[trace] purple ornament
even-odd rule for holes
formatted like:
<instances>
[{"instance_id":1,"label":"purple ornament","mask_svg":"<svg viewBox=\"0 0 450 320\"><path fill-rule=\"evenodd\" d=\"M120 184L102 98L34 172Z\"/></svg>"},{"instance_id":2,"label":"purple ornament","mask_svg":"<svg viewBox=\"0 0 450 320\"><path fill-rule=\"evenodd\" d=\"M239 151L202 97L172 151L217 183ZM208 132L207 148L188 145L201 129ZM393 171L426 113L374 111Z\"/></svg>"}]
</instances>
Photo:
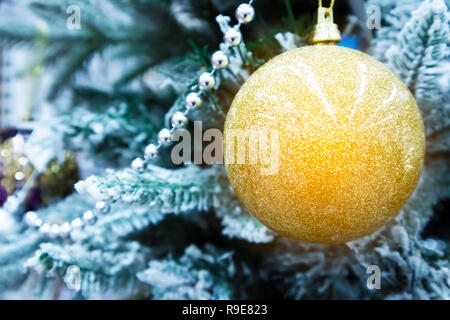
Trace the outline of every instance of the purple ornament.
<instances>
[{"instance_id":1,"label":"purple ornament","mask_svg":"<svg viewBox=\"0 0 450 320\"><path fill-rule=\"evenodd\" d=\"M3 185L0 185L0 206L1 206L6 202L8 195L6 189Z\"/></svg>"}]
</instances>

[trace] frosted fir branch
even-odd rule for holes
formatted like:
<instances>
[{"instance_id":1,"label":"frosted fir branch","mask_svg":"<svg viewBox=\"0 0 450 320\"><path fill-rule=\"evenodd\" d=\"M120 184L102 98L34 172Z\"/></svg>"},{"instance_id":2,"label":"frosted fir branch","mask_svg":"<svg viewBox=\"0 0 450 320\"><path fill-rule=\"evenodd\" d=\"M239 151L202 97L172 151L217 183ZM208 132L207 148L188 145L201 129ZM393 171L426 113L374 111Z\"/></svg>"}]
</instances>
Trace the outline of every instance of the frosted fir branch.
<instances>
[{"instance_id":1,"label":"frosted fir branch","mask_svg":"<svg viewBox=\"0 0 450 320\"><path fill-rule=\"evenodd\" d=\"M340 299L354 299L361 298L361 294L365 287L365 270L355 261L348 249L344 246L338 246L316 245L301 243L282 238L277 241L277 245L267 252L265 252L264 262L260 264L261 276L265 279L272 279L278 282L285 297L293 299L325 299L329 298Z\"/></svg>"},{"instance_id":2,"label":"frosted fir branch","mask_svg":"<svg viewBox=\"0 0 450 320\"><path fill-rule=\"evenodd\" d=\"M47 207L42 208L36 212L38 217L47 223L52 224L54 223L59 224L66 222L71 221L76 218L82 217L83 213L87 210L92 209L95 203L90 199L86 197L81 196L77 193L73 193L65 198Z\"/></svg>"},{"instance_id":3,"label":"frosted fir branch","mask_svg":"<svg viewBox=\"0 0 450 320\"><path fill-rule=\"evenodd\" d=\"M142 173L132 169L126 169L116 172L109 170L102 176L92 176L85 180L79 182L74 186L80 194L88 194L95 198L114 202L129 203L151 206L158 206L162 212L180 213L192 210L204 211L219 206L222 193L221 185L225 180L224 172L217 167L202 169L194 165L190 165L185 168L174 170L169 170L154 166L150 166Z\"/></svg>"},{"instance_id":4,"label":"frosted fir branch","mask_svg":"<svg viewBox=\"0 0 450 320\"><path fill-rule=\"evenodd\" d=\"M24 152L31 163L36 170L41 173L45 171L50 161L56 158L61 165L66 158L65 146L63 137L64 129L54 121L52 124L46 123L40 123L28 139Z\"/></svg>"},{"instance_id":5,"label":"frosted fir branch","mask_svg":"<svg viewBox=\"0 0 450 320\"><path fill-rule=\"evenodd\" d=\"M94 225L85 227L83 230L80 230L71 237L75 240L87 244L95 244L97 247L108 243L120 241L129 236L145 229L151 225L157 224L165 218L165 214L160 212L158 208L149 209L144 207L120 208L115 207L111 209L111 212L104 216L100 216L98 221Z\"/></svg>"},{"instance_id":6,"label":"frosted fir branch","mask_svg":"<svg viewBox=\"0 0 450 320\"><path fill-rule=\"evenodd\" d=\"M0 265L0 299L8 299L5 296L7 289L11 287L17 286L21 284L26 280L27 274L26 270L24 270L24 266L28 258L20 258L8 264L4 265Z\"/></svg>"},{"instance_id":7,"label":"frosted fir branch","mask_svg":"<svg viewBox=\"0 0 450 320\"><path fill-rule=\"evenodd\" d=\"M127 163L138 154L156 133L161 123L160 118L149 112L145 106L126 103L122 103L107 108L100 113L82 109L75 110L70 116L66 115L62 116L59 120L59 129L63 134L66 147L77 150L86 151L95 156L102 159L112 161L116 164Z\"/></svg>"},{"instance_id":8,"label":"frosted fir branch","mask_svg":"<svg viewBox=\"0 0 450 320\"><path fill-rule=\"evenodd\" d=\"M402 225L406 228L409 235L419 238L422 231L435 211L433 209L440 199L450 198L450 164L448 159L439 159L429 160L427 165L424 169L416 189L409 200L402 209L400 215L393 221L397 224Z\"/></svg>"},{"instance_id":9,"label":"frosted fir branch","mask_svg":"<svg viewBox=\"0 0 450 320\"><path fill-rule=\"evenodd\" d=\"M430 154L445 154L449 149L450 151L450 130L442 130L441 132L437 132L432 135L430 141L427 146L427 152Z\"/></svg>"},{"instance_id":10,"label":"frosted fir branch","mask_svg":"<svg viewBox=\"0 0 450 320\"><path fill-rule=\"evenodd\" d=\"M415 90L415 96L424 116L425 123L427 124L427 133L431 134L434 132L444 131L443 133L450 130L450 78L449 74L450 68L450 32L448 14L450 9L442 8L443 12L435 19L428 31L428 45L424 52L421 65L418 69Z\"/></svg>"},{"instance_id":11,"label":"frosted fir branch","mask_svg":"<svg viewBox=\"0 0 450 320\"><path fill-rule=\"evenodd\" d=\"M274 240L274 233L242 209L227 182L222 168L201 169L195 166L191 166L183 169L168 170L157 167L151 167L149 171L142 173L129 169L118 172L111 171L102 177L91 177L86 180L76 184L77 191L82 194L88 194L99 200L110 200L119 203L128 203L149 206L153 209L146 208L146 212L137 208L128 211L124 210L102 217L96 225L87 228L80 238L94 236L101 240L101 235L106 233L115 236L135 230L140 230L151 224L155 224L162 220L166 213L180 213L189 212L193 210L204 211L214 208L224 227L222 233L229 238L236 238L256 243L266 243Z\"/></svg>"},{"instance_id":12,"label":"frosted fir branch","mask_svg":"<svg viewBox=\"0 0 450 320\"><path fill-rule=\"evenodd\" d=\"M95 224L88 224L81 228L76 228L71 231L69 239L85 246L89 246L93 245L100 246L115 242L121 241L125 238L163 220L166 215L157 208L150 209L145 207L134 206L114 205L107 214L102 214L97 216L97 220ZM60 225L66 222L70 222L78 218L82 218L85 212L94 208L95 204L90 197L74 193L55 204L37 211L36 215L46 223ZM57 243L62 242L60 238L53 239L46 237L45 240L51 240Z\"/></svg>"},{"instance_id":13,"label":"frosted fir branch","mask_svg":"<svg viewBox=\"0 0 450 320\"><path fill-rule=\"evenodd\" d=\"M284 33L278 33L275 35L275 39L277 40L281 47L283 51L286 51L297 48L303 45L305 45L301 40L301 38L296 34L290 32L286 32Z\"/></svg>"},{"instance_id":14,"label":"frosted fir branch","mask_svg":"<svg viewBox=\"0 0 450 320\"><path fill-rule=\"evenodd\" d=\"M76 33L72 32L65 27L65 20L57 18L67 17L67 14L60 15L53 13L52 25L47 23L30 9L30 1L16 1L14 5L5 3L0 10L2 18L0 22L0 41L4 44L13 45L27 43L35 43L38 35L43 39L59 41L88 41L93 35L86 29ZM64 14L67 7L64 8Z\"/></svg>"},{"instance_id":15,"label":"frosted fir branch","mask_svg":"<svg viewBox=\"0 0 450 320\"><path fill-rule=\"evenodd\" d=\"M144 3L105 1L93 3L87 0L80 0L75 4L69 1L18 0L12 5L4 5L7 9L1 11L0 34L7 44L18 43L36 44L36 36L42 49L39 63L56 68L46 68L44 72L53 80L45 93L51 100L62 95L62 88L73 87L73 76L84 74L83 68L99 54L109 64L119 61L123 67L115 82L109 81L117 85L110 95L117 95L119 90L140 79L150 68L170 59L184 55L188 49L186 38L202 38L205 42L212 41L213 37L211 23L206 27L198 29L193 24L198 26L208 22L197 17L185 24L183 14L176 9L184 6L187 1L171 0L164 4L157 1L148 1ZM72 5L79 7L81 14L80 29L73 30L65 26L69 16L65 11ZM134 95L145 95L147 89L141 86ZM198 16L199 6L191 2L196 11L191 16ZM76 46L72 44L82 42L85 46ZM116 49L116 53L112 52L111 48ZM92 95L86 98L92 100ZM119 49L121 54L116 54Z\"/></svg>"},{"instance_id":16,"label":"frosted fir branch","mask_svg":"<svg viewBox=\"0 0 450 320\"><path fill-rule=\"evenodd\" d=\"M399 250L385 243L366 255L366 264L371 263L368 261L378 261L383 272L381 281L385 284L385 288L389 293L386 298L389 299L448 299L450 296L450 282L448 281L450 272L449 265L449 257L444 255L443 251L447 245L442 241L431 239L415 241L408 237L407 233L399 226L391 230L397 232L403 233L402 238L409 242L409 246ZM400 278L404 279L403 284L399 284L398 279Z\"/></svg>"},{"instance_id":17,"label":"frosted fir branch","mask_svg":"<svg viewBox=\"0 0 450 320\"><path fill-rule=\"evenodd\" d=\"M8 243L2 243L2 246L0 248L0 265L4 265L16 260L21 257L25 256L37 248L41 239L39 235L31 233L33 234L27 234L27 236L16 239L18 241L12 241Z\"/></svg>"},{"instance_id":18,"label":"frosted fir branch","mask_svg":"<svg viewBox=\"0 0 450 320\"><path fill-rule=\"evenodd\" d=\"M450 33L448 19L437 20L436 18L428 31L428 41L429 45L425 49L422 60L422 64L418 69L416 89L415 95L419 101L434 102L439 102L442 98L442 94L449 91L441 90L440 79L445 80L448 89L449 76L444 73L450 68L449 55ZM442 14L442 18L446 17L446 14Z\"/></svg>"},{"instance_id":19,"label":"frosted fir branch","mask_svg":"<svg viewBox=\"0 0 450 320\"><path fill-rule=\"evenodd\" d=\"M59 245L51 243L42 243L34 258L28 260L27 267L35 269L38 273L42 273L50 277L64 277L67 272L72 272L75 267L77 275L68 274L65 278L66 282L70 280L73 283L66 283L68 287L76 292L80 292L85 298L97 298L105 295L109 292L117 292L123 299L137 292L141 287L136 279L135 275L138 270L142 270L148 257L148 250L142 247L136 242L123 242L110 244L102 249L88 248L77 244L69 245ZM80 277L76 280L72 277Z\"/></svg>"},{"instance_id":20,"label":"frosted fir branch","mask_svg":"<svg viewBox=\"0 0 450 320\"><path fill-rule=\"evenodd\" d=\"M432 58L438 62L447 55L446 48L448 40L448 21L446 15L447 9L443 0L427 0L422 3L422 5L413 12L411 18L402 29L398 37L398 45L391 48L386 54L391 65L405 83L410 89L415 89L417 80L417 74L419 69L423 64L426 53L430 46L438 47L434 49L435 54ZM445 28L440 32L436 32L438 28Z\"/></svg>"},{"instance_id":21,"label":"frosted fir branch","mask_svg":"<svg viewBox=\"0 0 450 320\"><path fill-rule=\"evenodd\" d=\"M198 73L202 66L199 55L191 54L181 58L177 58L161 63L145 73L143 79L147 87L157 94L164 93L168 94L173 92L178 95L185 93L186 88L197 80L199 75Z\"/></svg>"},{"instance_id":22,"label":"frosted fir branch","mask_svg":"<svg viewBox=\"0 0 450 320\"><path fill-rule=\"evenodd\" d=\"M232 283L237 282L237 277L245 277L245 273L240 275L238 274L243 271L238 269L233 259L233 254L230 252L223 252L210 245L206 245L204 251L193 245L191 245L185 249L184 254L178 258L169 257L161 260L154 260L149 263L148 269L138 273L137 277L141 281L151 286L154 299L230 299L239 297L232 286Z\"/></svg>"},{"instance_id":23,"label":"frosted fir branch","mask_svg":"<svg viewBox=\"0 0 450 320\"><path fill-rule=\"evenodd\" d=\"M273 241L275 237L275 233L269 229L249 214L247 210L244 209L232 191L230 190L231 195L228 201L224 202L224 204L216 209L216 214L221 220L222 226L223 224L222 234L230 238L240 239L255 243L267 243Z\"/></svg>"},{"instance_id":24,"label":"frosted fir branch","mask_svg":"<svg viewBox=\"0 0 450 320\"><path fill-rule=\"evenodd\" d=\"M371 42L370 53L385 64L387 61L386 53L392 46L397 45L397 39L400 32L411 17L411 14L424 0L404 0L400 2L393 0L368 0L367 2L366 9L370 6L374 6L380 9L380 16L382 25L380 29L376 30L376 37Z\"/></svg>"},{"instance_id":25,"label":"frosted fir branch","mask_svg":"<svg viewBox=\"0 0 450 320\"><path fill-rule=\"evenodd\" d=\"M191 31L200 32L210 32L212 36L212 31L210 30L210 26L208 22L202 19L196 14L195 5L195 0L187 0L183 1L173 1L170 6L170 11L173 15L178 24Z\"/></svg>"},{"instance_id":26,"label":"frosted fir branch","mask_svg":"<svg viewBox=\"0 0 450 320\"><path fill-rule=\"evenodd\" d=\"M135 217L132 212L118 214L127 216L124 228L133 230L131 220L135 219L144 225L151 224L146 218L151 217L156 223L163 219L163 213L179 213L188 212L193 210L206 211L214 207L224 227L223 234L231 238L237 238L257 243L266 243L272 241L274 237L273 232L249 215L240 205L233 193L224 175L223 168L218 168L201 169L195 166L174 170L168 170L153 166L149 170L142 173L129 169L118 172L108 171L106 175L101 177L91 177L84 181L77 183L75 187L80 194L88 194L97 199L113 201L120 203L131 203L150 206L156 209ZM93 227L96 233L100 232L97 227ZM111 224L111 228L118 228ZM106 221L104 217L100 222Z\"/></svg>"},{"instance_id":27,"label":"frosted fir branch","mask_svg":"<svg viewBox=\"0 0 450 320\"><path fill-rule=\"evenodd\" d=\"M29 233L11 241L8 243L0 243L0 287L6 287L11 284L17 284L27 276L24 266L27 259L37 250L42 239L37 233ZM0 289L0 298L2 295Z\"/></svg>"},{"instance_id":28,"label":"frosted fir branch","mask_svg":"<svg viewBox=\"0 0 450 320\"><path fill-rule=\"evenodd\" d=\"M237 216L233 215L227 215L223 217L222 222L223 227L222 233L226 236L230 238L235 238L247 240L248 242L259 243L267 243L273 241L274 235L272 231L263 225L256 219L248 215L241 215Z\"/></svg>"},{"instance_id":29,"label":"frosted fir branch","mask_svg":"<svg viewBox=\"0 0 450 320\"><path fill-rule=\"evenodd\" d=\"M423 116L427 134L430 138L428 144L433 150L436 139L437 148L441 149L446 145L441 143L442 139L440 135L450 128L450 109L449 98L450 78L446 71L450 69L449 54L449 40L450 36L448 14L449 8L443 0L427 0L415 5L419 6L412 12L406 10L415 4L411 1L406 5L398 3L396 7L387 17L388 25L380 29L372 47L372 51L377 57L386 60L390 68L401 78L414 94Z\"/></svg>"}]
</instances>

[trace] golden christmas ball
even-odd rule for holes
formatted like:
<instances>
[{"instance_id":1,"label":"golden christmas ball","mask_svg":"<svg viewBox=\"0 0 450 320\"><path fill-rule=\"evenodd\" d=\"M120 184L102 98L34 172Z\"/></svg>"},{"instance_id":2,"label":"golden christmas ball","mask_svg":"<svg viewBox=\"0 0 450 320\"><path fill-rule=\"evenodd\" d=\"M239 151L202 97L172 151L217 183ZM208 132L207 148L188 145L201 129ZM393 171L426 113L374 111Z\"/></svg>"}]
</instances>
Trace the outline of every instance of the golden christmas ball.
<instances>
[{"instance_id":1,"label":"golden christmas ball","mask_svg":"<svg viewBox=\"0 0 450 320\"><path fill-rule=\"evenodd\" d=\"M314 45L291 50L274 58L256 71L245 83L235 97L226 119L224 135L225 164L230 182L236 194L251 214L268 227L281 235L310 243L341 243L369 235L384 225L391 218L397 215L416 187L423 165L425 146L424 125L417 105L407 86L381 63L359 51L332 45Z\"/></svg>"}]
</instances>

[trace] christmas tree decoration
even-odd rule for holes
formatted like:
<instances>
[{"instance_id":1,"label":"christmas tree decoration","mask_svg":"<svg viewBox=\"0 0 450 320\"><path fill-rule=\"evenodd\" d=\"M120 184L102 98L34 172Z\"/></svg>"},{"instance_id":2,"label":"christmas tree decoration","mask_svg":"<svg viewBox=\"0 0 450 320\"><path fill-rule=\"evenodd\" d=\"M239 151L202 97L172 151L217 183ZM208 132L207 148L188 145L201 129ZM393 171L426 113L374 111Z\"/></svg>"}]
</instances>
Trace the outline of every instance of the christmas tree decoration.
<instances>
[{"instance_id":1,"label":"christmas tree decoration","mask_svg":"<svg viewBox=\"0 0 450 320\"><path fill-rule=\"evenodd\" d=\"M224 38L225 42L229 45L232 46L236 46L240 44L242 39L242 36L240 31L234 28L231 28L225 33Z\"/></svg>"},{"instance_id":2,"label":"christmas tree decoration","mask_svg":"<svg viewBox=\"0 0 450 320\"><path fill-rule=\"evenodd\" d=\"M132 161L131 166L134 170L141 171L143 171L145 167L145 163L143 159L139 158L137 158Z\"/></svg>"},{"instance_id":3,"label":"christmas tree decoration","mask_svg":"<svg viewBox=\"0 0 450 320\"><path fill-rule=\"evenodd\" d=\"M188 121L185 115L181 112L176 112L173 116L171 120L171 121L173 128L178 128L182 127L187 124Z\"/></svg>"},{"instance_id":4,"label":"christmas tree decoration","mask_svg":"<svg viewBox=\"0 0 450 320\"><path fill-rule=\"evenodd\" d=\"M32 188L27 195L27 207L39 207L50 202L54 199L61 198L73 192L73 185L78 179L78 166L74 155L70 152L66 152L66 161L60 163L55 159L49 162L47 169L33 179L31 178L35 169L23 152L23 147L26 139L20 134L9 139L0 145L0 179L2 184L9 195L23 188L24 185L29 182Z\"/></svg>"},{"instance_id":5,"label":"christmas tree decoration","mask_svg":"<svg viewBox=\"0 0 450 320\"><path fill-rule=\"evenodd\" d=\"M33 167L23 153L24 137L20 134L17 135L0 144L0 179L1 183L5 188L8 194L10 195L22 187L29 179L33 171Z\"/></svg>"},{"instance_id":6,"label":"christmas tree decoration","mask_svg":"<svg viewBox=\"0 0 450 320\"><path fill-rule=\"evenodd\" d=\"M160 131L158 135L158 142L161 144L167 144L171 141L172 137L172 132L168 129L165 128L161 130Z\"/></svg>"},{"instance_id":7,"label":"christmas tree decoration","mask_svg":"<svg viewBox=\"0 0 450 320\"><path fill-rule=\"evenodd\" d=\"M6 202L8 195L8 194L5 187L4 186L0 184L0 206L4 206L2 205Z\"/></svg>"},{"instance_id":8,"label":"christmas tree decoration","mask_svg":"<svg viewBox=\"0 0 450 320\"><path fill-rule=\"evenodd\" d=\"M199 78L198 84L201 90L210 89L214 88L215 83L215 79L214 78L210 73L206 72L205 72L201 74Z\"/></svg>"},{"instance_id":9,"label":"christmas tree decoration","mask_svg":"<svg viewBox=\"0 0 450 320\"><path fill-rule=\"evenodd\" d=\"M202 101L199 95L193 92L187 95L186 98L185 103L186 101L186 106L187 108L191 108L200 107L202 103Z\"/></svg>"},{"instance_id":10,"label":"christmas tree decoration","mask_svg":"<svg viewBox=\"0 0 450 320\"><path fill-rule=\"evenodd\" d=\"M156 158L158 154L158 150L157 146L153 144L149 144L145 149L144 155L146 159L152 159Z\"/></svg>"},{"instance_id":11,"label":"christmas tree decoration","mask_svg":"<svg viewBox=\"0 0 450 320\"><path fill-rule=\"evenodd\" d=\"M60 163L55 159L49 162L47 170L38 176L38 182L43 203L44 204L52 203L52 200L62 198L73 192L73 184L77 182L79 178L78 165L75 157L72 152L66 152L65 157L66 160L62 163Z\"/></svg>"},{"instance_id":12,"label":"christmas tree decoration","mask_svg":"<svg viewBox=\"0 0 450 320\"><path fill-rule=\"evenodd\" d=\"M254 9L251 5L252 0L248 4L244 3L240 5L239 6L236 11L236 17L240 23L248 23L252 21L254 17L255 11L254 13Z\"/></svg>"},{"instance_id":13,"label":"christmas tree decoration","mask_svg":"<svg viewBox=\"0 0 450 320\"><path fill-rule=\"evenodd\" d=\"M219 69L223 69L227 67L229 62L228 59L228 58L224 52L220 51L217 51L212 55L211 59L211 63L213 67Z\"/></svg>"},{"instance_id":14,"label":"christmas tree decoration","mask_svg":"<svg viewBox=\"0 0 450 320\"><path fill-rule=\"evenodd\" d=\"M325 19L326 8L319 8L319 22L313 34L312 43L320 44L291 50L274 58L259 69L246 81L236 96L227 116L225 127L224 151L228 177L238 197L248 210L266 226L282 235L306 242L319 243L342 243L368 235L377 230L400 211L414 190L421 174L425 149L424 125L414 98L404 84L382 64L364 53L347 48L324 44L335 43L338 38L331 14ZM275 174L265 174L263 169L267 164L261 151L259 162L235 163L228 153L233 147L237 136L237 144L246 142L246 137L254 130L262 132L276 131L279 138L278 155L270 154L270 159L277 156L278 166ZM259 144L248 145L249 158L260 151L264 141L259 140Z\"/></svg>"},{"instance_id":15,"label":"christmas tree decoration","mask_svg":"<svg viewBox=\"0 0 450 320\"><path fill-rule=\"evenodd\" d=\"M192 87L193 90L201 89L197 92L191 92L186 95L185 100L185 109L183 113L179 111L174 113L171 119L172 129L165 128L161 129L158 134L158 145L150 144L145 148L144 155L144 159L140 158L135 158L131 163L131 168L142 173L147 168L147 160L158 158L160 145L168 145L172 140L172 135L175 130L184 126L188 123L187 115L191 109L200 107L202 102L201 94L208 89L213 89L215 85L214 73L220 69L226 68L229 62L226 54L229 50L229 46L236 46L240 44L242 40L242 36L239 30L242 23L248 23L253 20L254 10L251 6L252 0L247 4L242 4L236 10L236 15L238 22L234 27L223 30L224 34L224 51L220 50L216 51L211 57L211 64L213 69L211 73L207 72L202 73L198 79L198 87ZM27 224L31 227L36 228L43 234L55 238L60 237L64 238L71 233L64 230L63 226L69 223L57 224L44 223L41 218L35 219L28 218ZM90 210L84 212L83 219L75 218L70 225L72 225L79 220L83 222L82 226L95 224L97 221L98 210L94 209L94 211ZM35 211L29 211L24 217L35 216ZM52 171L56 171L53 167ZM106 203L102 200L101 203Z\"/></svg>"}]
</instances>

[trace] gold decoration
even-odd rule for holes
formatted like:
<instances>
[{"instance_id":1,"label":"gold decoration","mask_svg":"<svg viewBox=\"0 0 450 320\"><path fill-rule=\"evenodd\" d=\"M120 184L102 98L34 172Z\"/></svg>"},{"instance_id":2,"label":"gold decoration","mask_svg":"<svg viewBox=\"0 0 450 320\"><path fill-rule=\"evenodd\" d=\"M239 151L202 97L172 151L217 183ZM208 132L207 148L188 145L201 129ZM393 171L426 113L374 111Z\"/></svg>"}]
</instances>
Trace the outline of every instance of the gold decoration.
<instances>
[{"instance_id":1,"label":"gold decoration","mask_svg":"<svg viewBox=\"0 0 450 320\"><path fill-rule=\"evenodd\" d=\"M224 149L227 162L227 141L232 129L245 129L236 136L242 139L248 130L276 130L279 134L279 157L278 170L273 174L263 174L261 162L238 164L226 163L227 174L236 194L252 214L265 225L282 235L307 242L318 243L341 243L373 233L399 212L414 190L420 176L423 163L425 147L424 126L414 98L402 82L381 63L361 52L343 47L324 45L317 45L294 49L276 57L257 70L245 83L237 94L228 113L225 125Z\"/></svg>"},{"instance_id":2,"label":"gold decoration","mask_svg":"<svg viewBox=\"0 0 450 320\"><path fill-rule=\"evenodd\" d=\"M72 193L74 184L79 180L78 171L78 166L74 154L70 152L66 152L65 158L65 162L61 164L55 159L50 162L46 171L40 175L38 179L42 190L42 195L43 203L47 204L54 198L62 198Z\"/></svg>"},{"instance_id":3,"label":"gold decoration","mask_svg":"<svg viewBox=\"0 0 450 320\"><path fill-rule=\"evenodd\" d=\"M66 152L65 158L65 162L61 164L55 159L50 162L46 171L42 173L38 176L36 181L31 181L32 185L38 184L42 192L41 194L44 205L54 198L58 198L66 196L73 192L73 186L78 180L78 166L74 155L70 152ZM8 195L13 194L17 189L21 189L30 178L34 170L34 168L22 151L16 152L13 147L13 137L0 145L0 171L3 176L0 182L6 189Z\"/></svg>"},{"instance_id":4,"label":"gold decoration","mask_svg":"<svg viewBox=\"0 0 450 320\"><path fill-rule=\"evenodd\" d=\"M333 14L331 8L324 8L320 6L317 14L318 18L318 22L315 27L313 32L309 36L306 41L307 43L314 44L335 44L341 41L340 31L339 33L338 26L334 23Z\"/></svg>"},{"instance_id":5,"label":"gold decoration","mask_svg":"<svg viewBox=\"0 0 450 320\"><path fill-rule=\"evenodd\" d=\"M6 189L8 195L12 194L15 190L22 187L26 182L30 176L33 171L33 168L22 152L18 152L14 150L13 145L13 137L0 144L0 171L1 175L0 178L0 182Z\"/></svg>"}]
</instances>

